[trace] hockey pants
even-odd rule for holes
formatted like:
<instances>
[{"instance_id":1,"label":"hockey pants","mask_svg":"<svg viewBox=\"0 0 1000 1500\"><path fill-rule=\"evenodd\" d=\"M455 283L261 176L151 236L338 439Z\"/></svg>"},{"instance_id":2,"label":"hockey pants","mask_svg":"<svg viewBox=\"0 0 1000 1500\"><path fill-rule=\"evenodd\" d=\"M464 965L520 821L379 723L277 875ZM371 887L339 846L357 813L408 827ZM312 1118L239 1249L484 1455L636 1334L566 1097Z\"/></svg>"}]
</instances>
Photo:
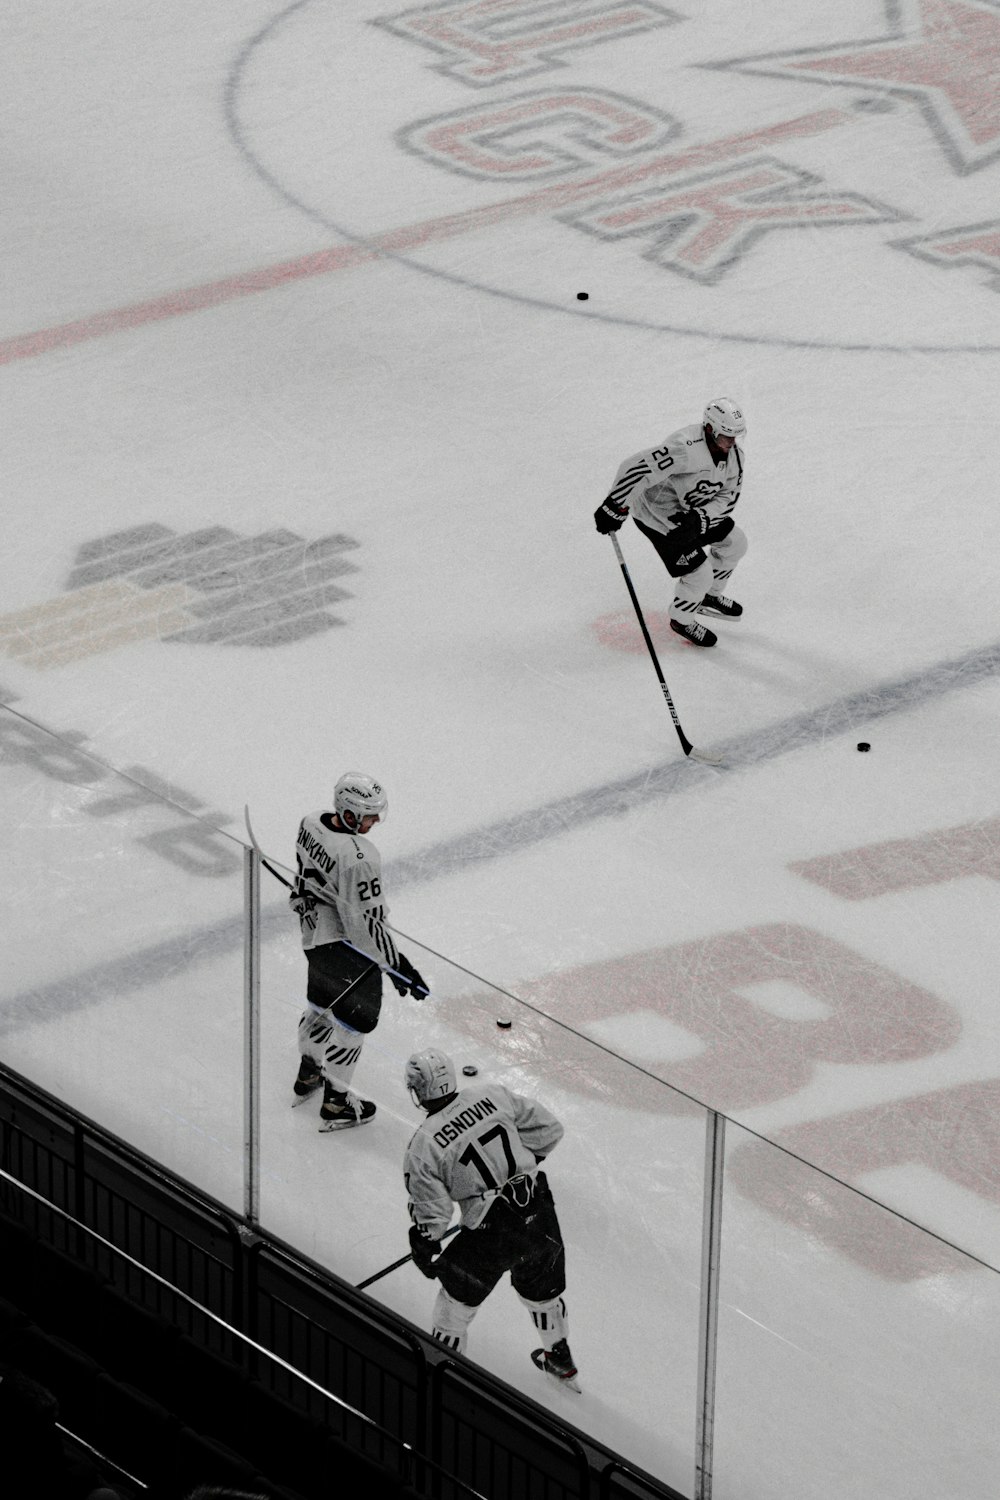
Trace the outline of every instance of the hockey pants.
<instances>
[{"instance_id":1,"label":"hockey pants","mask_svg":"<svg viewBox=\"0 0 1000 1500\"><path fill-rule=\"evenodd\" d=\"M333 942L305 950L308 969L306 997L308 1003L318 1010L329 1010L333 1017L356 1032L367 1033L374 1029L379 1019L382 990L382 975L378 963L343 942Z\"/></svg>"}]
</instances>

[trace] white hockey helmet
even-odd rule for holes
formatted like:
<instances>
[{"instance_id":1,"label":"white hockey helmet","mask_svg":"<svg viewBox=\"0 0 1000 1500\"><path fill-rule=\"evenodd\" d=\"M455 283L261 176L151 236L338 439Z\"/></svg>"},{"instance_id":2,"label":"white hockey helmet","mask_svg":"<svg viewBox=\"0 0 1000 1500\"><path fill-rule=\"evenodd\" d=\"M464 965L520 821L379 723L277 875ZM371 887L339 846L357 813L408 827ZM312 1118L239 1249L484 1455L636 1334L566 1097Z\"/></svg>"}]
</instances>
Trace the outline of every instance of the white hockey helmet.
<instances>
[{"instance_id":1,"label":"white hockey helmet","mask_svg":"<svg viewBox=\"0 0 1000 1500\"><path fill-rule=\"evenodd\" d=\"M746 432L746 422L741 410L730 397L718 397L709 402L704 411L703 424L709 426L715 435L736 438L744 436Z\"/></svg>"},{"instance_id":2,"label":"white hockey helmet","mask_svg":"<svg viewBox=\"0 0 1000 1500\"><path fill-rule=\"evenodd\" d=\"M372 777L363 773L349 772L344 774L336 784L334 795L335 810L342 823L352 831L358 828L364 817L375 817L384 824L387 817L387 796L381 784Z\"/></svg>"},{"instance_id":3,"label":"white hockey helmet","mask_svg":"<svg viewBox=\"0 0 1000 1500\"><path fill-rule=\"evenodd\" d=\"M404 1078L406 1086L414 1103L424 1107L432 1101L445 1098L457 1091L456 1072L454 1062L448 1054L436 1049L428 1049L411 1055L406 1064Z\"/></svg>"}]
</instances>

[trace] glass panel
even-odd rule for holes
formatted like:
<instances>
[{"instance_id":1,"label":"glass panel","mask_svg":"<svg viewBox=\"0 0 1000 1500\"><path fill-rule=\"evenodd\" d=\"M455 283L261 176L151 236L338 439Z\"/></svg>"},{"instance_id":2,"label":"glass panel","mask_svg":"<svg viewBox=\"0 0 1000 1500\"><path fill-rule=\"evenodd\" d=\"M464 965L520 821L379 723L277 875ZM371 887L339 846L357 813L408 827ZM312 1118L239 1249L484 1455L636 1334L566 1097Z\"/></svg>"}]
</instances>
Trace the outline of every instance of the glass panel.
<instances>
[{"instance_id":1,"label":"glass panel","mask_svg":"<svg viewBox=\"0 0 1000 1500\"><path fill-rule=\"evenodd\" d=\"M571 1422L584 1421L593 1435L666 1482L688 1491L693 1465L705 1114L658 1081L406 937L398 940L409 958L433 983L434 999L421 1003L399 996L386 978L379 1024L366 1038L352 1087L378 1104L371 1127L325 1134L318 1132L320 1095L292 1108L305 977L297 926L282 899L265 901L262 964L263 1060L261 1216L263 1226L356 1285L409 1254L407 1200L401 1168L408 1140L423 1118L403 1088L404 1063L414 1050L442 1047L458 1065L460 1087L495 1081L543 1103L565 1124L565 1137L545 1165L566 1243L570 1341L583 1390L596 1393L583 1412L567 1408L567 1394L532 1368L528 1354L541 1341L506 1277L480 1308L469 1330L468 1356ZM425 1330L430 1328L437 1287L408 1262L373 1281L368 1293Z\"/></svg>"},{"instance_id":2,"label":"glass panel","mask_svg":"<svg viewBox=\"0 0 1000 1500\"><path fill-rule=\"evenodd\" d=\"M5 892L4 962L0 988L0 1029L4 1061L45 1089L231 1207L242 1205L243 870L241 845L187 813L163 794L109 770L90 756L5 709L0 710L0 805L8 867L18 872Z\"/></svg>"},{"instance_id":3,"label":"glass panel","mask_svg":"<svg viewBox=\"0 0 1000 1500\"><path fill-rule=\"evenodd\" d=\"M915 1495L960 1494L964 1500L994 1500L1000 1468L1000 1439L992 1413L996 1351L1000 1330L1000 1277L808 1165L730 1124L727 1135L714 1474L715 1500L771 1500L775 1494L794 1494L798 1500L879 1496L881 1500L912 1500Z\"/></svg>"}]
</instances>

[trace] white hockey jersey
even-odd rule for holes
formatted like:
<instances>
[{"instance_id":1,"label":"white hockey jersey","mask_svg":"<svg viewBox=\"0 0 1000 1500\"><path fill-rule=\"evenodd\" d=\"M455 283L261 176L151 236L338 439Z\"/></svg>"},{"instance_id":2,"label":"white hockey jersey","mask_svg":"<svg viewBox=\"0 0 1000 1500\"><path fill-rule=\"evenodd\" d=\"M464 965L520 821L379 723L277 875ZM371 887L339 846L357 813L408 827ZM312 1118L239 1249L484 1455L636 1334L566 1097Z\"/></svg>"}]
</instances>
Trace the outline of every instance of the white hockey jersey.
<instances>
[{"instance_id":1,"label":"white hockey jersey","mask_svg":"<svg viewBox=\"0 0 1000 1500\"><path fill-rule=\"evenodd\" d=\"M305 816L300 823L297 841L298 886L291 899L305 903L300 919L303 949L344 940L385 967L398 968L399 954L386 924L389 909L383 898L381 860L375 845L364 836L341 831L333 825L333 812L319 811Z\"/></svg>"},{"instance_id":2,"label":"white hockey jersey","mask_svg":"<svg viewBox=\"0 0 1000 1500\"><path fill-rule=\"evenodd\" d=\"M730 514L738 501L743 478L744 454L739 442L734 444L723 463L715 464L701 424L692 424L671 434L662 445L631 456L621 464L607 498L627 507L635 518L653 530L668 534L692 509L702 510L713 521Z\"/></svg>"},{"instance_id":3,"label":"white hockey jersey","mask_svg":"<svg viewBox=\"0 0 1000 1500\"><path fill-rule=\"evenodd\" d=\"M427 1117L411 1138L404 1158L404 1175L411 1218L431 1239L439 1240L449 1227L455 1202L459 1206L462 1228L471 1229L480 1223L502 1187L511 1178L536 1172L538 1156L547 1156L564 1135L564 1127L544 1106L492 1082L461 1090L447 1107Z\"/></svg>"}]
</instances>

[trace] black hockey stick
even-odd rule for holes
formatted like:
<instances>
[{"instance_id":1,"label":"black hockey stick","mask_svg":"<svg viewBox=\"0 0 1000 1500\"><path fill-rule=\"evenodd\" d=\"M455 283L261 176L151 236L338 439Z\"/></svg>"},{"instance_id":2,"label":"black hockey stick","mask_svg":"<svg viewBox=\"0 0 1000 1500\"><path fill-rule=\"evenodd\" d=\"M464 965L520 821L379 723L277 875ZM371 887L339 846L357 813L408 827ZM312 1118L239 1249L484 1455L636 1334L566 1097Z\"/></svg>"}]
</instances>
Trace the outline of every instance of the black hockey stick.
<instances>
[{"instance_id":1,"label":"black hockey stick","mask_svg":"<svg viewBox=\"0 0 1000 1500\"><path fill-rule=\"evenodd\" d=\"M379 1271L375 1273L356 1285L356 1289L364 1289L412 1260L412 1254L408 1254ZM455 1224L446 1231L441 1241L447 1238L461 1228L461 1224Z\"/></svg>"},{"instance_id":2,"label":"black hockey stick","mask_svg":"<svg viewBox=\"0 0 1000 1500\"><path fill-rule=\"evenodd\" d=\"M264 868L290 891L295 889L293 882L285 878L266 858L256 839L250 820L248 803L244 805L244 817L246 829L252 845Z\"/></svg>"},{"instance_id":3,"label":"black hockey stick","mask_svg":"<svg viewBox=\"0 0 1000 1500\"><path fill-rule=\"evenodd\" d=\"M612 531L609 535L624 577L646 645L650 654L663 695L685 756L716 766L722 765L722 758L697 749L693 746L684 733L664 676L616 535Z\"/></svg>"}]
</instances>

